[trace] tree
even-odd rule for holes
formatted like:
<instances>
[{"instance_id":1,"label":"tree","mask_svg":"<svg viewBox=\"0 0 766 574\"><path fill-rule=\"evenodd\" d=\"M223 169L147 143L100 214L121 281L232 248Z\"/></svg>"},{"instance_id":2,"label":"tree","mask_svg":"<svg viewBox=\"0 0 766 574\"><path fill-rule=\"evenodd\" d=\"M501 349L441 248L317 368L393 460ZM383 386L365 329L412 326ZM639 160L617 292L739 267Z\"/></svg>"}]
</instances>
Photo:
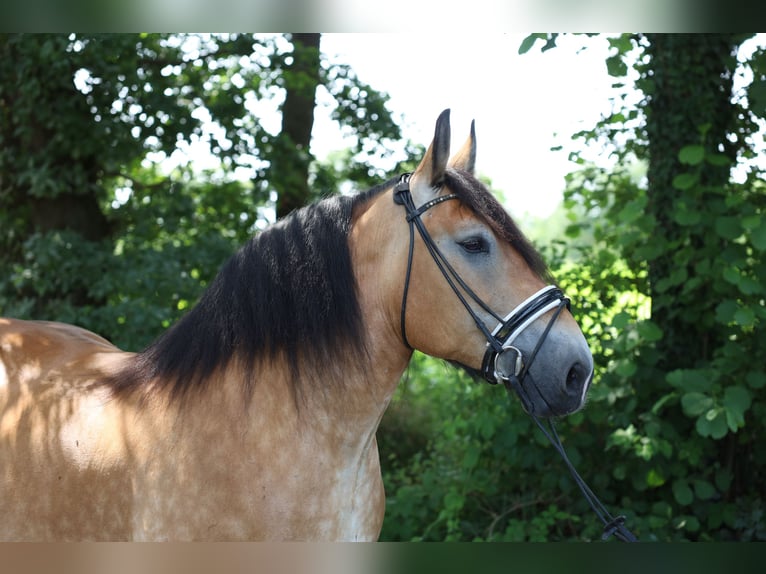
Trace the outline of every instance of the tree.
<instances>
[{"instance_id":1,"label":"tree","mask_svg":"<svg viewBox=\"0 0 766 574\"><path fill-rule=\"evenodd\" d=\"M594 127L573 136L584 145L596 144L617 159L609 169L586 162L584 152L572 155L580 167L568 176L564 205L569 211L568 239L542 247L558 284L572 297L572 309L591 346L598 367L586 409L557 423L567 452L593 490L612 512L626 513L629 527L643 540L766 540L763 499L766 453L761 437L766 430L766 319L763 253L766 249L766 186L757 165L748 161L759 153L757 123L765 115L766 57L763 46L756 46L745 61L746 35L620 35L607 38L613 50L605 65L619 89L610 111ZM560 462L514 400L508 406L493 388L479 387L426 358L417 357L404 388L381 423L380 452L389 457L384 476L390 505L382 535L387 539L466 540L548 540L601 538L601 527ZM521 45L521 52L543 39L543 50L555 48L557 35L532 35ZM416 420L419 426L394 442L384 440L387 428L409 428ZM735 89L733 77L751 71L752 82ZM638 103L625 95L632 84L644 95Z\"/></svg>"},{"instance_id":2,"label":"tree","mask_svg":"<svg viewBox=\"0 0 766 574\"><path fill-rule=\"evenodd\" d=\"M601 337L594 337L602 366L601 379L592 394L592 402L607 402L613 430L606 444L626 458L613 470L621 498L643 521L644 531L662 537L763 538L759 494L763 486L750 480L762 472L766 454L755 437L762 433L766 380L764 346L764 299L762 254L766 227L762 224L766 193L759 170L747 161L756 154L757 117L764 115L762 94L766 69L762 46L743 64L738 62L737 51L750 37L745 35L649 35L611 37L614 53L607 62L607 70L621 84L632 67L645 98L635 107L616 99L613 111L593 129L577 135L585 141L607 140L620 161L609 171L591 166L571 175L566 201L593 216L569 228L573 236L589 227L597 243L588 250L593 282L587 292L605 296L602 302L586 295L590 308L600 310ZM752 70L754 80L739 93L733 90L733 78L742 65ZM648 167L644 181L629 177L626 166L637 159ZM744 182L731 179L734 166L744 175ZM638 307L643 301L649 302L649 314ZM678 529L672 534L663 530L668 523Z\"/></svg>"},{"instance_id":3,"label":"tree","mask_svg":"<svg viewBox=\"0 0 766 574\"><path fill-rule=\"evenodd\" d=\"M290 73L285 76L286 97L282 106L282 129L276 140L269 173L272 184L276 189L278 198L276 212L278 218L283 217L295 209L309 202L312 196L309 184L309 166L311 159L309 150L314 117L316 89L320 82L320 34L292 34L293 50L290 62L286 68Z\"/></svg>"},{"instance_id":4,"label":"tree","mask_svg":"<svg viewBox=\"0 0 766 574\"><path fill-rule=\"evenodd\" d=\"M653 317L665 335L657 344L660 368L692 368L710 359L713 350L722 346L725 334L703 318L715 316L715 290L710 281L701 281L697 289L690 289L687 279L698 276L694 267L723 253L730 234L709 233L709 226L690 227L678 211L703 203L710 208L726 190L731 170L748 134L738 128L738 115L745 111L732 101L737 47L743 38L733 35L709 34L691 35L667 34L651 34L646 36L648 65L643 81L647 95L645 132L648 143L647 209L654 219L653 233L657 244L666 246L649 263L649 282ZM692 319L687 312L691 304L703 314ZM695 174L688 174L685 165L696 165ZM740 136L732 142L730 134Z\"/></svg>"},{"instance_id":5,"label":"tree","mask_svg":"<svg viewBox=\"0 0 766 574\"><path fill-rule=\"evenodd\" d=\"M148 149L171 149L177 136L186 136L196 123L190 116L191 109L165 94L180 87L160 71L164 64L181 61L179 50L164 45L157 37L93 36L80 38L63 35L3 35L0 39L0 174L0 212L2 216L2 251L4 307L41 315L63 303L79 307L103 304L103 294L97 294L87 285L106 252L98 244L110 240L115 230L111 214L103 208L110 194L110 188L119 177L130 177L125 168L139 161ZM43 260L70 270L68 278L54 271L42 285L28 280ZM39 251L52 236L65 246L61 252ZM77 89L73 80L84 70L89 70L82 91ZM79 264L75 248L83 251ZM142 131L143 137L136 137L135 130ZM165 119L175 118L171 127Z\"/></svg>"},{"instance_id":6,"label":"tree","mask_svg":"<svg viewBox=\"0 0 766 574\"><path fill-rule=\"evenodd\" d=\"M317 36L119 34L115 35L4 35L0 37L0 280L0 313L22 317L54 319L81 324L131 349L146 344L189 307L226 256L262 224L275 191L296 205L311 198L291 195L279 175L298 176L300 193L306 193L311 164L308 150L314 108L310 85L323 85L342 107L354 107L361 117L372 115L377 121L368 125L344 111L334 111L336 121L358 135L359 145L383 146L400 133L385 105L386 97L360 81L349 67L322 59ZM169 174L163 161L196 142L206 142L219 161L216 168L201 173L183 161ZM284 92L283 133L271 134L251 111L253 102L278 98ZM243 168L253 174L250 182L239 175Z\"/></svg>"}]
</instances>

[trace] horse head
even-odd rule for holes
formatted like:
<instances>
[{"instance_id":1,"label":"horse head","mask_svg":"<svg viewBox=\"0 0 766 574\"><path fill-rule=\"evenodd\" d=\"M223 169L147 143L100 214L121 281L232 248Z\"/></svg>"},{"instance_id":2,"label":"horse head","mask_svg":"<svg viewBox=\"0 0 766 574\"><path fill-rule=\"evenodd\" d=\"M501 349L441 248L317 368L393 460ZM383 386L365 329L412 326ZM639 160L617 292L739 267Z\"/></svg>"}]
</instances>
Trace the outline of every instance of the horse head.
<instances>
[{"instance_id":1,"label":"horse head","mask_svg":"<svg viewBox=\"0 0 766 574\"><path fill-rule=\"evenodd\" d=\"M449 110L445 110L437 120L434 138L414 173L403 176L393 191L395 203L402 205L396 237L399 275L404 286L401 301L400 328L404 345L460 365L492 383L502 382L518 392L527 411L540 416L564 415L582 408L592 378L593 360L585 339L569 308L569 301L559 289L549 284L551 279L543 261L499 202L475 176L476 140L473 122L467 142L450 158Z\"/></svg>"}]
</instances>

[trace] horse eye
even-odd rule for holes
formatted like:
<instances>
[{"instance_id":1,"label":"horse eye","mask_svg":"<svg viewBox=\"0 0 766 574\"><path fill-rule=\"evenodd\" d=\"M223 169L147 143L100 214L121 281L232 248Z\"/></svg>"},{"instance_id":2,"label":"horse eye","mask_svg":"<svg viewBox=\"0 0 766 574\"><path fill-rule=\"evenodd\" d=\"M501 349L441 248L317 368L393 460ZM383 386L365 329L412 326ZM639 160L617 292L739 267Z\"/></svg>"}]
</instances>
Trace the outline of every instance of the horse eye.
<instances>
[{"instance_id":1,"label":"horse eye","mask_svg":"<svg viewBox=\"0 0 766 574\"><path fill-rule=\"evenodd\" d=\"M485 253L489 253L489 248L487 242L481 237L472 237L462 241L458 242L461 247L468 253L472 254Z\"/></svg>"}]
</instances>

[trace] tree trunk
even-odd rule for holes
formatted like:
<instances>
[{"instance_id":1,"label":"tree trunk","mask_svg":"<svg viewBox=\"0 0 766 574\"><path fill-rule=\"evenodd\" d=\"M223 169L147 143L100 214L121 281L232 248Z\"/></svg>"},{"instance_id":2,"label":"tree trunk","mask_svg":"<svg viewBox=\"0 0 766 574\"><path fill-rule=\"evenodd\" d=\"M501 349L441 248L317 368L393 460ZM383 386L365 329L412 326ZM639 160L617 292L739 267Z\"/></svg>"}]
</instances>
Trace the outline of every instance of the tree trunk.
<instances>
[{"instance_id":1,"label":"tree trunk","mask_svg":"<svg viewBox=\"0 0 766 574\"><path fill-rule=\"evenodd\" d=\"M277 217L283 217L295 209L304 205L312 199L308 182L309 168L312 158L310 151L311 134L313 126L316 89L320 82L320 33L305 34L292 34L293 51L292 61L285 70L285 79L286 97L282 107L282 125L271 160L270 176L271 182L277 192Z\"/></svg>"},{"instance_id":2,"label":"tree trunk","mask_svg":"<svg viewBox=\"0 0 766 574\"><path fill-rule=\"evenodd\" d=\"M710 285L705 283L690 291L686 286L688 280L698 275L695 266L703 259L720 254L724 240L711 231L713 213L707 212L720 202L720 192L730 179L730 166L704 163L691 167L679 162L679 151L685 146L702 145L706 154L724 154L734 163L737 148L726 136L734 131L737 110L731 100L737 41L732 35L650 34L648 52L651 59L645 80L649 80L646 129L649 145L648 189L649 209L657 223L654 234L667 248L648 264L652 301L652 320L662 328L664 335L657 353L664 369L691 368L710 358L709 353L717 343L704 317L691 316L683 311L687 308L699 308L699 301L709 300L711 317L716 305ZM693 170L699 177L691 188L673 187L674 177ZM703 215L699 226L678 220L678 212L685 209L695 210ZM694 298L697 303L689 307L683 303L685 299Z\"/></svg>"}]
</instances>

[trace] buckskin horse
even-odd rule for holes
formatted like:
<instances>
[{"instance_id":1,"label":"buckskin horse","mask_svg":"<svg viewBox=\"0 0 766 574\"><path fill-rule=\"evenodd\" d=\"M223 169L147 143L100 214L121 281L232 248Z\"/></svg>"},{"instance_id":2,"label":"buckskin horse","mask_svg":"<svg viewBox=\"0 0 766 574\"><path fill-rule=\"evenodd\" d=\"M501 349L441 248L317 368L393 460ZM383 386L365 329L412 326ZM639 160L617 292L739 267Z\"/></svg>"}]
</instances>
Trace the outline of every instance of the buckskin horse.
<instances>
[{"instance_id":1,"label":"buckskin horse","mask_svg":"<svg viewBox=\"0 0 766 574\"><path fill-rule=\"evenodd\" d=\"M464 146L450 159L449 109L437 119L434 138L416 170L354 196L333 196L298 210L250 239L222 268L192 310L139 354L122 351L101 337L76 325L0 318L0 538L20 540L375 540L380 533L385 503L376 439L377 426L415 349L450 362L491 383L512 381L527 410L543 417L567 415L583 406L594 366L587 343L567 307L568 299L550 281L543 261L508 214L474 174L476 150L474 125Z\"/></svg>"}]
</instances>

